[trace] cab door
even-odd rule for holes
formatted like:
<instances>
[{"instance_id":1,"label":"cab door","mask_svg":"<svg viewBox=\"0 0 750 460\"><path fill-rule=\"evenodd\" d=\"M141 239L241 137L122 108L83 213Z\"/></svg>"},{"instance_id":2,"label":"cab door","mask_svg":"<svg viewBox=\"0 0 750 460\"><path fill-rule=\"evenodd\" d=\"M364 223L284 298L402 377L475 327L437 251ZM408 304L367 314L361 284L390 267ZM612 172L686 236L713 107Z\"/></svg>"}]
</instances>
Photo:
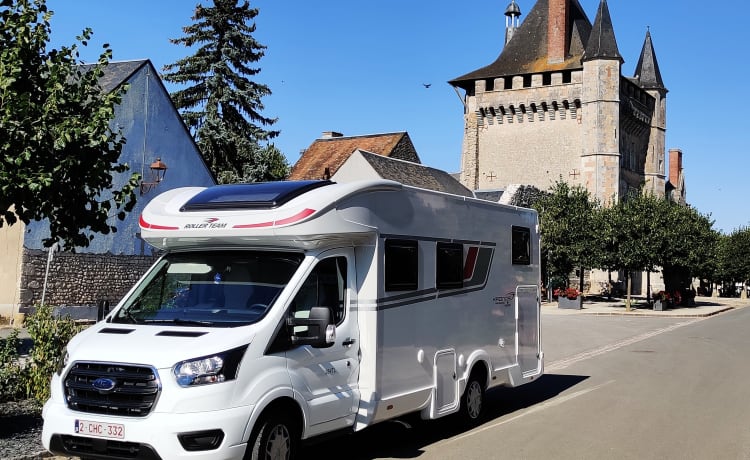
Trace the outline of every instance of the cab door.
<instances>
[{"instance_id":1,"label":"cab door","mask_svg":"<svg viewBox=\"0 0 750 460\"><path fill-rule=\"evenodd\" d=\"M325 348L316 348L309 345L297 346L287 351L288 368L290 373L293 389L306 400L309 408L309 426L345 418L354 418L359 402L358 378L359 374L359 332L356 307L353 303L356 273L355 268L354 251L350 248L328 251L322 254L311 270L290 304L288 313L298 318L307 318L313 306L327 306L331 311L336 333L335 343ZM296 326L295 334L304 335L306 326Z\"/></svg>"}]
</instances>

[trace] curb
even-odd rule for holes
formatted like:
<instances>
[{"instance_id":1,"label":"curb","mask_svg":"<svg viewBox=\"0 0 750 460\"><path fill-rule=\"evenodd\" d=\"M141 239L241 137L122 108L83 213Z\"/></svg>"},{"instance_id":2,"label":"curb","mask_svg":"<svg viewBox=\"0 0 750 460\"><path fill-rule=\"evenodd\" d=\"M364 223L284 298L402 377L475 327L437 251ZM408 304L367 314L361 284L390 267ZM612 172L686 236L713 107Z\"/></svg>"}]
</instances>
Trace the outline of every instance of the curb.
<instances>
[{"instance_id":1,"label":"curb","mask_svg":"<svg viewBox=\"0 0 750 460\"><path fill-rule=\"evenodd\" d=\"M734 310L736 307L725 307L723 308L704 313L684 314L680 313L674 314L661 314L650 312L628 311L618 312L582 312L581 314L593 316L629 316L652 317L677 318L697 318L713 316L727 311Z\"/></svg>"}]
</instances>

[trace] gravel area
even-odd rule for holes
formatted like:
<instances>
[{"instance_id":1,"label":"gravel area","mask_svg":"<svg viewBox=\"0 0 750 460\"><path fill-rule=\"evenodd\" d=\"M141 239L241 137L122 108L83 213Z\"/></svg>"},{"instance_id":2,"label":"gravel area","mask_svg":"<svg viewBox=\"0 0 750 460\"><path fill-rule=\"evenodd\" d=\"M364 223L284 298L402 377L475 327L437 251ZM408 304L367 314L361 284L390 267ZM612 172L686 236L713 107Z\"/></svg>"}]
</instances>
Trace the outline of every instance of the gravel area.
<instances>
[{"instance_id":1,"label":"gravel area","mask_svg":"<svg viewBox=\"0 0 750 460\"><path fill-rule=\"evenodd\" d=\"M44 449L41 442L42 420L40 409L36 407L32 400L24 400L24 401L0 403L0 459L19 460L46 458L51 458L51 454Z\"/></svg>"}]
</instances>

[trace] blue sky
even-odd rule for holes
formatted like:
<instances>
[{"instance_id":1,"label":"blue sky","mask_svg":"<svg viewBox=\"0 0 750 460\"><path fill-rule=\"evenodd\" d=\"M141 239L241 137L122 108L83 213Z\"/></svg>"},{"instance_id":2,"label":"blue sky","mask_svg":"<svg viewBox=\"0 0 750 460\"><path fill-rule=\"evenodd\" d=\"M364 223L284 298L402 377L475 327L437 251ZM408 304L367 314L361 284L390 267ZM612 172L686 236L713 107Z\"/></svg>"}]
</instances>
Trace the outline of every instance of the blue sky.
<instances>
[{"instance_id":1,"label":"blue sky","mask_svg":"<svg viewBox=\"0 0 750 460\"><path fill-rule=\"evenodd\" d=\"M324 131L339 131L347 136L407 130L424 164L451 172L459 171L463 124L461 99L447 81L493 62L502 49L505 25L504 11L511 0L479 0L460 2L446 0L312 1L294 0L252 0L251 6L259 9L255 38L267 48L257 80L268 85L274 94L263 99L266 116L279 118L274 128L282 131L275 143L291 163ZM749 115L743 108L750 96L750 86L744 81L750 70L747 58L746 22L750 8L745 1L733 0L707 5L705 1L608 0L625 75L632 75L649 26L659 64L667 89L667 148L680 148L683 152L688 202L716 221L715 228L727 232L750 223L750 210L746 198L750 191L750 167ZM94 36L80 56L85 61L95 61L104 42L111 44L115 60L150 59L158 69L192 53L187 48L171 44L168 39L182 36L182 27L189 24L197 0L130 0L126 3L97 0L47 0L47 4L55 13L52 19L52 47L72 44L85 26L93 28ZM594 20L600 0L579 0L590 20ZM536 0L516 0L525 18Z\"/></svg>"}]
</instances>

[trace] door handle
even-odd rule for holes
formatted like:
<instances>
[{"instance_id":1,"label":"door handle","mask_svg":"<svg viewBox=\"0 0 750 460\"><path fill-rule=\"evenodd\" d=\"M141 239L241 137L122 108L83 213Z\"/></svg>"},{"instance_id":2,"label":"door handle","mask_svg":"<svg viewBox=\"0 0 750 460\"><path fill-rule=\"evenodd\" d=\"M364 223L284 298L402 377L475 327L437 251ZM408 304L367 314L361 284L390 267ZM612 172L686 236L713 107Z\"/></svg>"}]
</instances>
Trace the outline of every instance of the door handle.
<instances>
[{"instance_id":1,"label":"door handle","mask_svg":"<svg viewBox=\"0 0 750 460\"><path fill-rule=\"evenodd\" d=\"M350 346L354 344L356 340L352 338L346 338L342 343L343 346Z\"/></svg>"}]
</instances>

